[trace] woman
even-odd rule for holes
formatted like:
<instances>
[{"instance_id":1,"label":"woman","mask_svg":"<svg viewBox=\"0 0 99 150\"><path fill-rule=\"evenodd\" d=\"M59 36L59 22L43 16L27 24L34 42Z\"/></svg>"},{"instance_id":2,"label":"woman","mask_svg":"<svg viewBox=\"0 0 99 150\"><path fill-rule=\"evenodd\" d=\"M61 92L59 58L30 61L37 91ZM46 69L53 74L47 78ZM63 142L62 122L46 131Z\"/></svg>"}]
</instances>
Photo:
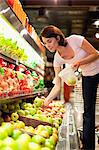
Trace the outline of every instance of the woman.
<instances>
[{"instance_id":1,"label":"woman","mask_svg":"<svg viewBox=\"0 0 99 150\"><path fill-rule=\"evenodd\" d=\"M83 124L83 145L85 150L94 150L95 148L95 108L96 96L97 86L99 82L99 54L97 50L82 36L78 35L72 35L66 38L59 28L51 25L50 26L46 26L41 32L41 37L42 41L46 47L50 52L56 52L54 58L54 62L55 80L55 84L51 91L45 100L44 105L46 105L46 106L56 97L60 90L61 80L58 75L61 70L61 65L66 64L66 63L71 64L74 69L75 67L78 69L80 67L82 71L82 87L84 103L84 107Z\"/></svg>"}]
</instances>

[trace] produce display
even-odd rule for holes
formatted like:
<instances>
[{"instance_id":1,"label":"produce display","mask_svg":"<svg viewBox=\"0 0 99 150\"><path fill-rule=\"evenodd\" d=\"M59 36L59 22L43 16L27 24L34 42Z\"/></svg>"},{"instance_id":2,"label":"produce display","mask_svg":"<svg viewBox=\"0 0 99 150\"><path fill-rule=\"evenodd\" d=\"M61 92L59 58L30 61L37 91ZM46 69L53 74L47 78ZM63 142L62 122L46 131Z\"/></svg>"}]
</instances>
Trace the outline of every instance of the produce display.
<instances>
[{"instance_id":1,"label":"produce display","mask_svg":"<svg viewBox=\"0 0 99 150\"><path fill-rule=\"evenodd\" d=\"M22 100L20 100L13 105L13 103L3 104L0 105L0 125L1 123L0 130L0 150L3 150L8 148L8 150L32 150L54 150L56 145L58 141L58 129L62 122L63 115L65 112L64 105L59 101L54 101L51 103L50 103L49 107L43 107L43 105L44 99L37 97L35 99L30 102L25 102L27 101L22 102ZM35 128L33 124L27 126L24 121L20 120L19 121L20 115L25 117L28 118L28 122L31 118L34 118L34 124L36 119L39 123ZM45 125L41 124L40 120L42 120L42 122L47 122L51 124L49 125Z\"/></svg>"},{"instance_id":2,"label":"produce display","mask_svg":"<svg viewBox=\"0 0 99 150\"><path fill-rule=\"evenodd\" d=\"M11 57L12 58L17 59L15 60L19 60L19 59L23 61L27 61L28 57L25 53L24 49L19 48L16 43L17 42L13 42L11 39L7 39L2 35L0 35L0 52L6 55Z\"/></svg>"},{"instance_id":3,"label":"produce display","mask_svg":"<svg viewBox=\"0 0 99 150\"><path fill-rule=\"evenodd\" d=\"M0 15L0 53L1 53L17 61L18 62L20 62L28 66L29 67L34 69L38 63L38 65L40 65L44 66L44 62L42 58L37 53L34 48L29 45L30 44L26 41L25 40L21 35L21 33L19 34L14 28L8 20L1 14ZM22 31L24 34L27 33L26 29L23 29Z\"/></svg>"},{"instance_id":4,"label":"produce display","mask_svg":"<svg viewBox=\"0 0 99 150\"><path fill-rule=\"evenodd\" d=\"M48 107L43 106L45 98L40 98L35 96L34 91L36 91L38 95L40 90L43 91L44 87L44 62L40 55L36 52L34 48L22 37L23 34L27 34L26 28L19 32L16 30L14 28L8 20L12 16L14 16L13 11L10 17L6 18L6 14L5 17L1 10L0 19L0 150L55 150L56 145L59 139L58 140L59 127L61 126L63 117L65 110L64 106L61 101L54 101L50 103ZM28 97L33 96L34 93L35 99ZM4 6L0 5L0 8ZM24 95L24 100L22 96L22 95ZM4 9L7 10L9 9Z\"/></svg>"},{"instance_id":5,"label":"produce display","mask_svg":"<svg viewBox=\"0 0 99 150\"><path fill-rule=\"evenodd\" d=\"M10 96L19 95L25 93L23 94L27 94L34 91L35 90L40 88L40 89L44 88L44 83L42 78L34 71L30 72L32 71L27 70L27 68L23 65L22 64L16 65L9 63L8 63L1 58L0 59L0 96L1 98Z\"/></svg>"},{"instance_id":6,"label":"produce display","mask_svg":"<svg viewBox=\"0 0 99 150\"><path fill-rule=\"evenodd\" d=\"M30 127L25 126L25 124L24 123L19 121L20 122L17 122L18 125L16 126L14 125L15 123L7 122L3 122L1 126L0 127L0 150L54 150L56 144L58 139L58 132L56 128L50 126L46 126L40 125L36 128L34 130L34 128L30 126ZM31 135L27 134L27 131L34 133ZM26 130L26 133L21 130L20 127L22 126L24 130L25 132Z\"/></svg>"},{"instance_id":7,"label":"produce display","mask_svg":"<svg viewBox=\"0 0 99 150\"><path fill-rule=\"evenodd\" d=\"M28 102L22 102L22 100L21 100L18 102L14 103L14 106L13 103L6 104L2 104L0 107L1 113L2 115L2 112L7 113L7 117L6 115L4 115L4 119L7 119L4 121L10 120L15 121L19 119L21 115L22 116L23 116L29 119L35 119L32 121L34 121L34 125L33 123L32 126L35 126L35 121L34 120L35 120L46 122L55 127L58 129L62 122L63 115L65 111L64 106L61 102L58 101L50 103L51 104L47 107L44 107L43 105L44 99L42 99L38 97L36 97L33 101L32 103ZM40 121L39 124L41 123Z\"/></svg>"}]
</instances>

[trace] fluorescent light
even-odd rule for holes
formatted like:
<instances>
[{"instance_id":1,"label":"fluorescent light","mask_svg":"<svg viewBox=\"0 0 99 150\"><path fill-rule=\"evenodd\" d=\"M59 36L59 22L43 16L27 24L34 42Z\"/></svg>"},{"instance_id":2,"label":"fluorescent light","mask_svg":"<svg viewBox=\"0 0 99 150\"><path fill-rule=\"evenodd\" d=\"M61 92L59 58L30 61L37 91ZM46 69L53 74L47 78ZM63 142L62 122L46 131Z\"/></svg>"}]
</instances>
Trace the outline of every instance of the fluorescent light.
<instances>
[{"instance_id":1,"label":"fluorescent light","mask_svg":"<svg viewBox=\"0 0 99 150\"><path fill-rule=\"evenodd\" d=\"M98 29L99 23L99 19L98 19L94 22L94 26L95 24Z\"/></svg>"},{"instance_id":2,"label":"fluorescent light","mask_svg":"<svg viewBox=\"0 0 99 150\"><path fill-rule=\"evenodd\" d=\"M99 33L96 33L95 36L98 40L99 38Z\"/></svg>"}]
</instances>

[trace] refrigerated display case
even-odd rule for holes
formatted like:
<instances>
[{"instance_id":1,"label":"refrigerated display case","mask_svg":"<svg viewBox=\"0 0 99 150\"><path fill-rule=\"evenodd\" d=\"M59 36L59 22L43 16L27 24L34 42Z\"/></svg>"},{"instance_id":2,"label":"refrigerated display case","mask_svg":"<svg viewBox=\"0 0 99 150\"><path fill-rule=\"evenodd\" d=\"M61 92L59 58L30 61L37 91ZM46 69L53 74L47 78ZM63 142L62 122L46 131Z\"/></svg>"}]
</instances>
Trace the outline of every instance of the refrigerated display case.
<instances>
[{"instance_id":1,"label":"refrigerated display case","mask_svg":"<svg viewBox=\"0 0 99 150\"><path fill-rule=\"evenodd\" d=\"M37 95L44 94L45 90L47 93L47 89L45 88L44 87L44 64L45 66L44 59L44 54L42 51L42 49L40 49L28 32L24 27L16 15L8 4L4 1L0 1L0 66L1 70L4 69L4 71L8 70L11 74L13 71L13 73L18 75L16 78L23 74L24 77L28 75L30 79L29 79L32 83L31 88L33 84L34 84L33 88L28 92L26 93L23 91L20 92L20 90L15 92L15 93L9 95L8 91L4 91L3 89L3 94L1 94L1 96L0 101L4 103L5 102L16 100L20 97L22 99L26 98L25 97L29 98ZM5 66L1 64L5 62ZM14 66L14 68L11 68L11 66ZM10 88L10 92L12 92ZM19 73L20 71L20 75ZM36 87L35 85L36 83Z\"/></svg>"}]
</instances>

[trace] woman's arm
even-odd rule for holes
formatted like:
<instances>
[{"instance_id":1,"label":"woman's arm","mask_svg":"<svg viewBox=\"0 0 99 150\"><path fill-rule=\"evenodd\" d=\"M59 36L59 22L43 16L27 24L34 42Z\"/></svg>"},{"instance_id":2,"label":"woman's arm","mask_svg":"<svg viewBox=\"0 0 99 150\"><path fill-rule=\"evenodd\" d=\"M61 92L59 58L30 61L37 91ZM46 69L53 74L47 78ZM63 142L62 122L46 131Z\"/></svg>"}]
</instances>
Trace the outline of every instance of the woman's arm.
<instances>
[{"instance_id":1,"label":"woman's arm","mask_svg":"<svg viewBox=\"0 0 99 150\"><path fill-rule=\"evenodd\" d=\"M88 56L80 60L73 64L73 67L77 67L77 68L81 65L87 64L90 63L95 60L99 58L99 54L97 50L85 39L84 39L82 43L81 48L89 54Z\"/></svg>"},{"instance_id":2,"label":"woman's arm","mask_svg":"<svg viewBox=\"0 0 99 150\"><path fill-rule=\"evenodd\" d=\"M59 67L55 67L54 69L55 73L55 77L56 81L55 79L56 82L54 86L49 94L46 98L44 102L44 105L47 106L58 94L60 90L61 82L61 80L59 76L58 75L61 70L61 68Z\"/></svg>"}]
</instances>

